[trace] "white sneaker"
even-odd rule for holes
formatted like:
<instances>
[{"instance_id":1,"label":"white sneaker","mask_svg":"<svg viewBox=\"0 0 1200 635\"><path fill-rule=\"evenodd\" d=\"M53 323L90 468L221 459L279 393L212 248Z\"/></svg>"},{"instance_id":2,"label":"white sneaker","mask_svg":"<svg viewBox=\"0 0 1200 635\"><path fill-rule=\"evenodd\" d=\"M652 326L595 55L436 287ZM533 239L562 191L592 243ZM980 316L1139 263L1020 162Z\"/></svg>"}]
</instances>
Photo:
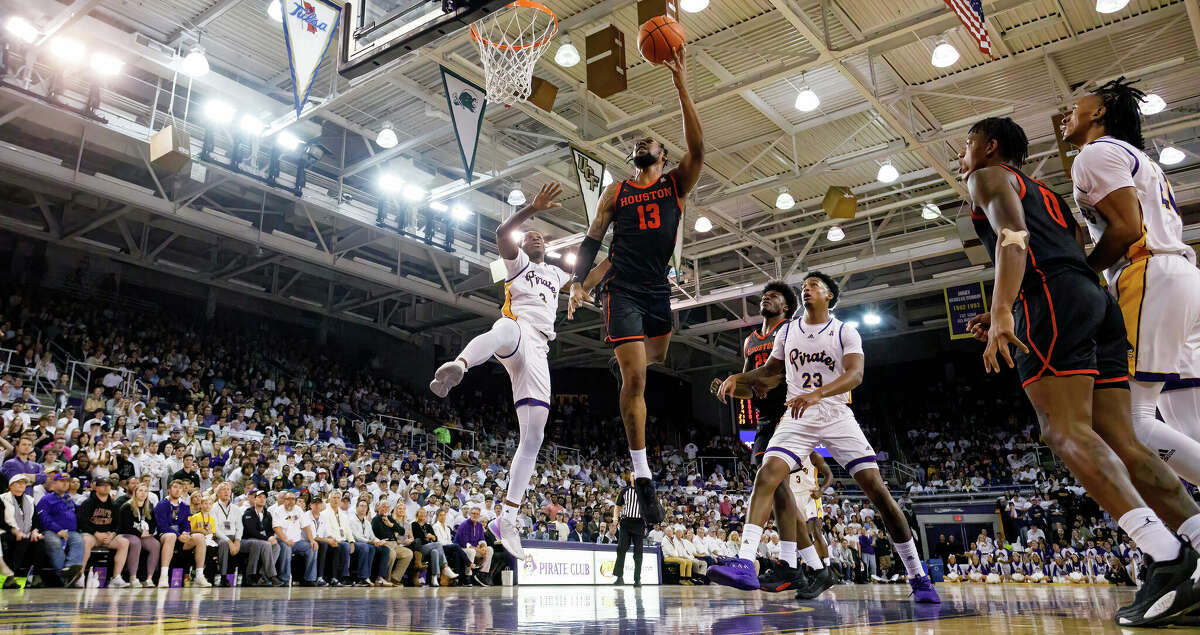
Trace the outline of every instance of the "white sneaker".
<instances>
[{"instance_id":1,"label":"white sneaker","mask_svg":"<svg viewBox=\"0 0 1200 635\"><path fill-rule=\"evenodd\" d=\"M143 588L154 588L155 584L148 578L141 581L139 585Z\"/></svg>"},{"instance_id":2,"label":"white sneaker","mask_svg":"<svg viewBox=\"0 0 1200 635\"><path fill-rule=\"evenodd\" d=\"M72 584L73 588L81 589L85 588L85 576L81 576L77 578L73 585Z\"/></svg>"},{"instance_id":3,"label":"white sneaker","mask_svg":"<svg viewBox=\"0 0 1200 635\"><path fill-rule=\"evenodd\" d=\"M156 588L163 589L169 588L169 574L161 574Z\"/></svg>"},{"instance_id":4,"label":"white sneaker","mask_svg":"<svg viewBox=\"0 0 1200 635\"><path fill-rule=\"evenodd\" d=\"M445 398L451 389L460 383L464 376L466 371L465 366L457 360L453 360L442 365L435 371L434 379L429 385L431 391L440 398Z\"/></svg>"},{"instance_id":5,"label":"white sneaker","mask_svg":"<svg viewBox=\"0 0 1200 635\"><path fill-rule=\"evenodd\" d=\"M212 584L206 579L202 573L198 573L194 579L193 584L198 587L212 587Z\"/></svg>"},{"instance_id":6,"label":"white sneaker","mask_svg":"<svg viewBox=\"0 0 1200 635\"><path fill-rule=\"evenodd\" d=\"M109 581L108 586L115 588L126 588L132 585L128 582L124 581L121 576L118 576Z\"/></svg>"},{"instance_id":7,"label":"white sneaker","mask_svg":"<svg viewBox=\"0 0 1200 635\"><path fill-rule=\"evenodd\" d=\"M519 562L525 561L526 554L523 549L518 529L512 521L500 517L495 519L489 523L488 529L492 531L493 535L499 538L506 551Z\"/></svg>"},{"instance_id":8,"label":"white sneaker","mask_svg":"<svg viewBox=\"0 0 1200 635\"><path fill-rule=\"evenodd\" d=\"M437 576L430 575L430 582L429 586L434 587L439 587L440 585L439 581Z\"/></svg>"},{"instance_id":9,"label":"white sneaker","mask_svg":"<svg viewBox=\"0 0 1200 635\"><path fill-rule=\"evenodd\" d=\"M390 587L394 585L383 578L377 578L374 582L374 586L386 587Z\"/></svg>"},{"instance_id":10,"label":"white sneaker","mask_svg":"<svg viewBox=\"0 0 1200 635\"><path fill-rule=\"evenodd\" d=\"M458 574L451 569L447 564L443 568L442 573L446 575L449 579L454 579L458 578Z\"/></svg>"}]
</instances>

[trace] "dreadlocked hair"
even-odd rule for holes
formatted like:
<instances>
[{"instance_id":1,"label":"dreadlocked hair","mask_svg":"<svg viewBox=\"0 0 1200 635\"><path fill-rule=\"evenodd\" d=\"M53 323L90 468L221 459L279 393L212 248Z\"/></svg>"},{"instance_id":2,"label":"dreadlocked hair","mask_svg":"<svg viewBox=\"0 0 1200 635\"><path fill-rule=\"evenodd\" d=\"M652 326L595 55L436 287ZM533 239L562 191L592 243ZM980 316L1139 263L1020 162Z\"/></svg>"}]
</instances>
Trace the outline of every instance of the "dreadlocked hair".
<instances>
[{"instance_id":1,"label":"dreadlocked hair","mask_svg":"<svg viewBox=\"0 0 1200 635\"><path fill-rule=\"evenodd\" d=\"M1141 129L1140 104L1145 98L1145 93L1134 87L1122 76L1099 87L1092 93L1101 98L1105 111L1100 120L1104 125L1106 134L1126 142L1140 149L1144 149L1144 141Z\"/></svg>"}]
</instances>

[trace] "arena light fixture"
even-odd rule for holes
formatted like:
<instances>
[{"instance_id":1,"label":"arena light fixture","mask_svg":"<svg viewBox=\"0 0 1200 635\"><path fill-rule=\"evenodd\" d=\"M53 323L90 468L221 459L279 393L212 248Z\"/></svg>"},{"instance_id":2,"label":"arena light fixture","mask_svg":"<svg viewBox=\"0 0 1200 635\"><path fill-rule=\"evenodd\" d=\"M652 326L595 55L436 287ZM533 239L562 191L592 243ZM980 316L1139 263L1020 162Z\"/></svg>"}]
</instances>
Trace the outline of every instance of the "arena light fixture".
<instances>
[{"instance_id":1,"label":"arena light fixture","mask_svg":"<svg viewBox=\"0 0 1200 635\"><path fill-rule=\"evenodd\" d=\"M922 218L926 220L935 220L941 216L941 211L939 206L931 202L927 202L922 205L921 212Z\"/></svg>"},{"instance_id":2,"label":"arena light fixture","mask_svg":"<svg viewBox=\"0 0 1200 635\"><path fill-rule=\"evenodd\" d=\"M114 76L120 73L125 63L124 61L109 54L101 52L95 52L90 56L89 61L90 68L97 73L106 76Z\"/></svg>"},{"instance_id":3,"label":"arena light fixture","mask_svg":"<svg viewBox=\"0 0 1200 635\"><path fill-rule=\"evenodd\" d=\"M201 77L207 74L210 70L209 63L203 48L199 46L194 46L183 60L180 66L180 71L192 78Z\"/></svg>"},{"instance_id":4,"label":"arena light fixture","mask_svg":"<svg viewBox=\"0 0 1200 635\"><path fill-rule=\"evenodd\" d=\"M524 205L527 200L521 189L519 182L513 188L507 196L507 203L514 206Z\"/></svg>"},{"instance_id":5,"label":"arena light fixture","mask_svg":"<svg viewBox=\"0 0 1200 635\"><path fill-rule=\"evenodd\" d=\"M838 242L844 239L845 235L844 231L840 227L835 225L828 230L827 235L827 239L831 242Z\"/></svg>"},{"instance_id":6,"label":"arena light fixture","mask_svg":"<svg viewBox=\"0 0 1200 635\"><path fill-rule=\"evenodd\" d=\"M234 106L224 101L217 99L209 99L204 106L203 113L206 119L215 124L222 125L227 125L232 121L236 113Z\"/></svg>"},{"instance_id":7,"label":"arena light fixture","mask_svg":"<svg viewBox=\"0 0 1200 635\"><path fill-rule=\"evenodd\" d=\"M931 55L931 63L934 67L941 68L946 68L956 63L959 59L960 55L956 48L944 37L939 37Z\"/></svg>"},{"instance_id":8,"label":"arena light fixture","mask_svg":"<svg viewBox=\"0 0 1200 635\"><path fill-rule=\"evenodd\" d=\"M795 201L786 187L780 187L778 196L775 201L775 208L782 210L789 210L795 205Z\"/></svg>"},{"instance_id":9,"label":"arena light fixture","mask_svg":"<svg viewBox=\"0 0 1200 635\"><path fill-rule=\"evenodd\" d=\"M252 136L260 136L264 130L266 126L261 119L250 114L244 114L239 122L239 128L244 132Z\"/></svg>"},{"instance_id":10,"label":"arena light fixture","mask_svg":"<svg viewBox=\"0 0 1200 635\"><path fill-rule=\"evenodd\" d=\"M1096 12L1108 14L1119 11L1127 6L1130 0L1097 0L1095 6Z\"/></svg>"},{"instance_id":11,"label":"arena light fixture","mask_svg":"<svg viewBox=\"0 0 1200 635\"><path fill-rule=\"evenodd\" d=\"M1139 111L1144 116L1157 114L1166 109L1166 102L1162 97L1154 93L1148 93L1144 98L1139 105Z\"/></svg>"},{"instance_id":12,"label":"arena light fixture","mask_svg":"<svg viewBox=\"0 0 1200 635\"><path fill-rule=\"evenodd\" d=\"M678 7L687 12L692 13L696 13L701 11L708 7L709 3L709 0L681 0Z\"/></svg>"},{"instance_id":13,"label":"arena light fixture","mask_svg":"<svg viewBox=\"0 0 1200 635\"><path fill-rule=\"evenodd\" d=\"M282 23L283 18L283 14L281 0L271 0L267 8L267 13L270 18L277 22Z\"/></svg>"},{"instance_id":14,"label":"arena light fixture","mask_svg":"<svg viewBox=\"0 0 1200 635\"><path fill-rule=\"evenodd\" d=\"M53 55L59 60L65 63L72 64L78 63L84 58L85 50L83 43L76 39L63 36L60 36L53 39L50 44L50 48Z\"/></svg>"},{"instance_id":15,"label":"arena light fixture","mask_svg":"<svg viewBox=\"0 0 1200 635\"><path fill-rule=\"evenodd\" d=\"M393 148L398 144L398 140L391 123L387 121L376 137L376 144L382 148L387 149Z\"/></svg>"},{"instance_id":16,"label":"arena light fixture","mask_svg":"<svg viewBox=\"0 0 1200 635\"><path fill-rule=\"evenodd\" d=\"M399 192L404 186L404 180L392 173L384 173L379 176L378 184L381 191L389 193Z\"/></svg>"},{"instance_id":17,"label":"arena light fixture","mask_svg":"<svg viewBox=\"0 0 1200 635\"><path fill-rule=\"evenodd\" d=\"M576 252L570 252L566 254L564 260L565 264L573 267L576 263L577 257Z\"/></svg>"},{"instance_id":18,"label":"arena light fixture","mask_svg":"<svg viewBox=\"0 0 1200 635\"><path fill-rule=\"evenodd\" d=\"M896 181L899 177L899 172L889 159L881 164L877 173L877 180L882 183L891 183Z\"/></svg>"},{"instance_id":19,"label":"arena light fixture","mask_svg":"<svg viewBox=\"0 0 1200 635\"><path fill-rule=\"evenodd\" d=\"M872 312L865 313L862 317L863 323L868 326L877 326L882 323L882 319L880 315L872 311Z\"/></svg>"},{"instance_id":20,"label":"arena light fixture","mask_svg":"<svg viewBox=\"0 0 1200 635\"><path fill-rule=\"evenodd\" d=\"M562 67L568 68L577 65L581 60L581 56L578 50L570 40L566 32L562 34L562 43L557 50L554 59L555 63Z\"/></svg>"},{"instance_id":21,"label":"arena light fixture","mask_svg":"<svg viewBox=\"0 0 1200 635\"><path fill-rule=\"evenodd\" d=\"M5 25L6 31L18 39L26 43L33 43L37 38L40 33L36 27L26 19L20 16L12 16L7 21Z\"/></svg>"},{"instance_id":22,"label":"arena light fixture","mask_svg":"<svg viewBox=\"0 0 1200 635\"><path fill-rule=\"evenodd\" d=\"M510 237L514 242L518 244L522 243L525 233L520 230L512 230L510 233Z\"/></svg>"},{"instance_id":23,"label":"arena light fixture","mask_svg":"<svg viewBox=\"0 0 1200 635\"><path fill-rule=\"evenodd\" d=\"M290 151L295 150L300 144L300 139L287 130L279 132L275 138L276 145L285 150Z\"/></svg>"},{"instance_id":24,"label":"arena light fixture","mask_svg":"<svg viewBox=\"0 0 1200 635\"><path fill-rule=\"evenodd\" d=\"M426 189L414 184L408 184L403 187L402 195L406 200L414 202L424 199L427 194Z\"/></svg>"},{"instance_id":25,"label":"arena light fixture","mask_svg":"<svg viewBox=\"0 0 1200 635\"><path fill-rule=\"evenodd\" d=\"M471 213L469 209L462 205L454 205L451 210L451 216L457 221L465 221L470 217Z\"/></svg>"},{"instance_id":26,"label":"arena light fixture","mask_svg":"<svg viewBox=\"0 0 1200 635\"><path fill-rule=\"evenodd\" d=\"M811 112L820 106L820 97L809 87L805 84L798 94L794 103L794 107L801 112Z\"/></svg>"},{"instance_id":27,"label":"arena light fixture","mask_svg":"<svg viewBox=\"0 0 1200 635\"><path fill-rule=\"evenodd\" d=\"M1173 146L1166 146L1159 152L1158 162L1163 165L1175 165L1181 163L1186 158L1184 153L1179 149Z\"/></svg>"},{"instance_id":28,"label":"arena light fixture","mask_svg":"<svg viewBox=\"0 0 1200 635\"><path fill-rule=\"evenodd\" d=\"M706 233L712 230L713 226L712 222L706 216L699 216L694 225L695 232Z\"/></svg>"}]
</instances>

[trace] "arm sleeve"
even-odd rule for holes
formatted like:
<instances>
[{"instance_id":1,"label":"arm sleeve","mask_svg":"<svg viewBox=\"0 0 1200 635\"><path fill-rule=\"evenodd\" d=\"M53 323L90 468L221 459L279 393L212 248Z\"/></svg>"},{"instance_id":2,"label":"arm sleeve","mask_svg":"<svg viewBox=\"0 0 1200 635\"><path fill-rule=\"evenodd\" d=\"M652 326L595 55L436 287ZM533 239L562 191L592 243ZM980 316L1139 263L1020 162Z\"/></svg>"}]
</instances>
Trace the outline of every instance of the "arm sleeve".
<instances>
[{"instance_id":1,"label":"arm sleeve","mask_svg":"<svg viewBox=\"0 0 1200 635\"><path fill-rule=\"evenodd\" d=\"M864 354L861 336L855 327L843 323L839 331L839 340L841 344L843 355L850 354Z\"/></svg>"},{"instance_id":2,"label":"arm sleeve","mask_svg":"<svg viewBox=\"0 0 1200 635\"><path fill-rule=\"evenodd\" d=\"M519 246L517 249L517 257L513 259L503 259L506 271L506 282L509 282L517 277L527 268L530 263L528 255Z\"/></svg>"},{"instance_id":3,"label":"arm sleeve","mask_svg":"<svg viewBox=\"0 0 1200 635\"><path fill-rule=\"evenodd\" d=\"M1079 201L1093 207L1113 191L1125 187L1134 187L1133 175L1141 168L1139 160L1135 154L1118 143L1107 141L1098 141L1089 144L1082 149L1073 162L1071 173L1075 191Z\"/></svg>"},{"instance_id":4,"label":"arm sleeve","mask_svg":"<svg viewBox=\"0 0 1200 635\"><path fill-rule=\"evenodd\" d=\"M787 335L790 329L791 321L784 324L783 328L778 329L775 336L770 357L781 361L785 361L785 350Z\"/></svg>"}]
</instances>

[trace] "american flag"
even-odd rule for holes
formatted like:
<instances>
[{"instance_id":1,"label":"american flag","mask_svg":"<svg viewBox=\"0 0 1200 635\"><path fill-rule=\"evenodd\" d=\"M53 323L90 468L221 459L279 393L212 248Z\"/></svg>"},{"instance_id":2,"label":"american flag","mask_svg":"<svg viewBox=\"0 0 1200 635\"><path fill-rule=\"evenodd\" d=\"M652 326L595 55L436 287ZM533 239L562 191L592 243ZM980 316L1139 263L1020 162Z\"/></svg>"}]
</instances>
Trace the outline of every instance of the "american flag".
<instances>
[{"instance_id":1,"label":"american flag","mask_svg":"<svg viewBox=\"0 0 1200 635\"><path fill-rule=\"evenodd\" d=\"M943 0L959 18L962 24L970 35L976 40L980 51L992 58L992 49L989 35L984 23L985 17L983 11L982 0Z\"/></svg>"}]
</instances>

